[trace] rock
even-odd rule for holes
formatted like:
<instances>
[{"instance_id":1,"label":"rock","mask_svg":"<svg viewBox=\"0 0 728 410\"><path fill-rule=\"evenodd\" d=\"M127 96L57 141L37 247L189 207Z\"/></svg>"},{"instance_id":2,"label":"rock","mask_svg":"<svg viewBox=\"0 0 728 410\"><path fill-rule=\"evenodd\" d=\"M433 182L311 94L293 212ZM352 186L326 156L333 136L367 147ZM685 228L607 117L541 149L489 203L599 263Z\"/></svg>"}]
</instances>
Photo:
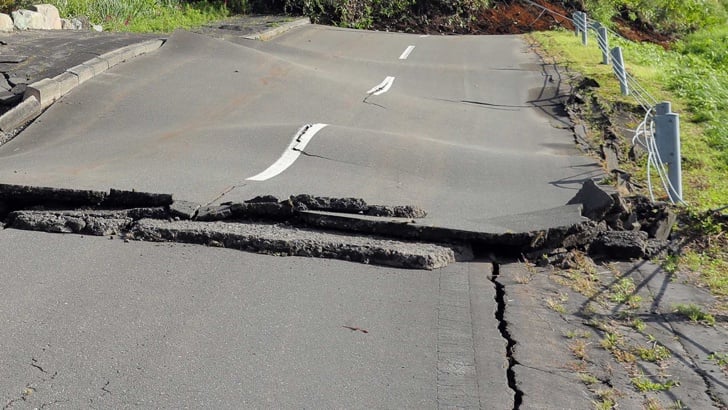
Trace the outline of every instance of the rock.
<instances>
[{"instance_id":1,"label":"rock","mask_svg":"<svg viewBox=\"0 0 728 410\"><path fill-rule=\"evenodd\" d=\"M15 28L19 30L36 29L44 29L46 22L45 16L39 12L28 10L21 9L16 11L12 12L12 17L14 24Z\"/></svg>"},{"instance_id":2,"label":"rock","mask_svg":"<svg viewBox=\"0 0 728 410\"><path fill-rule=\"evenodd\" d=\"M600 233L592 243L589 249L589 254L604 256L622 260L637 258L641 258L646 256L646 251L648 236L647 232L639 231L606 231Z\"/></svg>"},{"instance_id":3,"label":"rock","mask_svg":"<svg viewBox=\"0 0 728 410\"><path fill-rule=\"evenodd\" d=\"M14 29L14 24L12 19L9 15L4 13L0 13L0 32L12 32Z\"/></svg>"},{"instance_id":4,"label":"rock","mask_svg":"<svg viewBox=\"0 0 728 410\"><path fill-rule=\"evenodd\" d=\"M50 30L58 30L62 28L62 24L59 13L58 9L54 5L48 4L40 4L38 5L31 6L31 10L35 11L43 15L45 20L43 29Z\"/></svg>"},{"instance_id":5,"label":"rock","mask_svg":"<svg viewBox=\"0 0 728 410\"><path fill-rule=\"evenodd\" d=\"M91 27L93 31L99 32L103 32L103 27L100 25L92 25Z\"/></svg>"},{"instance_id":6,"label":"rock","mask_svg":"<svg viewBox=\"0 0 728 410\"><path fill-rule=\"evenodd\" d=\"M78 29L71 19L61 19L61 29L64 30L77 30L81 28L79 26Z\"/></svg>"},{"instance_id":7,"label":"rock","mask_svg":"<svg viewBox=\"0 0 728 410\"><path fill-rule=\"evenodd\" d=\"M611 195L606 192L601 188L592 180L588 179L583 183L582 187L572 199L566 205L577 204L582 204L582 215L595 221L601 220L612 207L614 204L614 200Z\"/></svg>"},{"instance_id":8,"label":"rock","mask_svg":"<svg viewBox=\"0 0 728 410\"><path fill-rule=\"evenodd\" d=\"M81 30L89 27L89 23L87 18L83 17L79 17L81 18L73 18L69 21L75 30Z\"/></svg>"}]
</instances>

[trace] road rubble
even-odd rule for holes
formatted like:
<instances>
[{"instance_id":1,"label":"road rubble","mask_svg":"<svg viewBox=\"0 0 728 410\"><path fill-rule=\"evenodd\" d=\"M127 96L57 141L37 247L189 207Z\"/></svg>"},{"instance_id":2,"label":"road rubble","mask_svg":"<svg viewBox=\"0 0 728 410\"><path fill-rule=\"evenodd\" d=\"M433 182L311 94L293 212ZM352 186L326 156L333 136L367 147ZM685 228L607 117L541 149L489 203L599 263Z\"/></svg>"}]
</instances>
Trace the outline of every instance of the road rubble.
<instances>
[{"instance_id":1,"label":"road rubble","mask_svg":"<svg viewBox=\"0 0 728 410\"><path fill-rule=\"evenodd\" d=\"M180 242L226 247L263 253L331 258L406 268L437 269L457 260L468 260L481 255L533 258L546 263L562 263L572 250L585 250L591 253L618 259L638 258L655 255L664 250L673 218L663 206L657 210L642 201L633 201L637 206L615 194L610 195L588 180L568 206L577 206L586 217L567 225L520 231L501 230L475 231L433 224L425 218L427 212L415 206L369 205L361 198L336 198L296 195L283 200L270 196L259 196L247 201L203 206L191 202L174 200L172 195L119 190L99 191L0 184L0 213L9 228L103 236L117 235L125 239Z\"/></svg>"}]
</instances>

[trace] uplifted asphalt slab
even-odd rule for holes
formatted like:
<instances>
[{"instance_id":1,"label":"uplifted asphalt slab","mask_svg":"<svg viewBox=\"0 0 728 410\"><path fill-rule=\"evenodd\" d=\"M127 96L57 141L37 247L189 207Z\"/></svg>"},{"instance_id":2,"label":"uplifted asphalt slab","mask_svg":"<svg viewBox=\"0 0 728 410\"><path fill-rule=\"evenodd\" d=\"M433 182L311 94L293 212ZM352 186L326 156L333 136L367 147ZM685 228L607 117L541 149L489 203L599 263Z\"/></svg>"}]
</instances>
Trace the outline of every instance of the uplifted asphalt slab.
<instances>
[{"instance_id":1,"label":"uplifted asphalt slab","mask_svg":"<svg viewBox=\"0 0 728 410\"><path fill-rule=\"evenodd\" d=\"M559 95L559 87L546 80L540 64L519 37L423 37L399 34L364 32L313 26L295 30L270 41L240 40L240 44L184 32L175 33L161 49L99 75L56 103L16 139L0 148L1 166L9 183L97 189L115 188L174 193L175 197L204 204L248 199L265 193L283 197L301 193L340 197L359 196L372 203L420 205L435 220L469 225L474 229L496 218L546 210L564 205L580 186L582 180L599 173L598 163L575 150L563 119L547 109ZM286 170L265 180L253 179L284 155L301 126L326 124ZM387 93L367 97L367 91L392 73L398 78ZM418 43L406 60L397 57L413 43Z\"/></svg>"}]
</instances>

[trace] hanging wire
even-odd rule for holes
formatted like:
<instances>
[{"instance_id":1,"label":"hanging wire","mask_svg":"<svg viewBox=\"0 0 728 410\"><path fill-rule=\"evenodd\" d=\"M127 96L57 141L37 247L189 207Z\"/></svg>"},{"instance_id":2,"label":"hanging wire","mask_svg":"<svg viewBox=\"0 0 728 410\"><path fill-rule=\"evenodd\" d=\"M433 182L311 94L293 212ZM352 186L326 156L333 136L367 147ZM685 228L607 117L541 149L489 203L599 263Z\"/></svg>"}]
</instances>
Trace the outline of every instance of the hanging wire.
<instances>
[{"instance_id":1,"label":"hanging wire","mask_svg":"<svg viewBox=\"0 0 728 410\"><path fill-rule=\"evenodd\" d=\"M616 69L624 73L626 85L629 89L632 96L645 111L644 119L637 127L631 144L642 146L646 151L648 155L646 167L647 182L651 199L654 203L654 191L652 183L652 168L654 168L667 195L674 204L673 197L678 197L679 202L686 203L677 195L677 191L669 179L665 170L665 165L660 155L655 136L654 108L658 102L632 75L628 73L625 66L612 58L612 63ZM579 24L572 18L556 12L530 0L519 0L541 9L545 11L569 21L578 28ZM604 26L608 35L612 35L619 40L628 41L622 35L608 27ZM599 22L586 16L587 25L586 30L598 31L594 24ZM609 53L607 41L602 39L597 35L597 41L600 49Z\"/></svg>"},{"instance_id":2,"label":"hanging wire","mask_svg":"<svg viewBox=\"0 0 728 410\"><path fill-rule=\"evenodd\" d=\"M654 121L653 108L650 108L646 114L643 121L639 124L632 139L632 144L640 146L645 149L648 155L646 169L647 184L651 200L655 202L654 189L652 182L652 169L654 168L657 173L663 188L667 194L671 202L674 203L673 196L678 197L677 191L671 182L665 170L665 165L660 155L655 136L655 125ZM678 198L680 203L685 203L682 198Z\"/></svg>"}]
</instances>

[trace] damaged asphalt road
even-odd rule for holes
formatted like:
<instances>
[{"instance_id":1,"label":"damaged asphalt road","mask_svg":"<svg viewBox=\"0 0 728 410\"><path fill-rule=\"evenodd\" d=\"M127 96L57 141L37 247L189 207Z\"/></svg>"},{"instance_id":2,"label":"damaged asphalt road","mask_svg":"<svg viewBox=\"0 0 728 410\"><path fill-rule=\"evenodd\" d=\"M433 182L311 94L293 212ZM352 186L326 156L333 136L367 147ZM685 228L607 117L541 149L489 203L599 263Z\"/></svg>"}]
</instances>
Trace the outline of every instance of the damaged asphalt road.
<instances>
[{"instance_id":1,"label":"damaged asphalt road","mask_svg":"<svg viewBox=\"0 0 728 410\"><path fill-rule=\"evenodd\" d=\"M605 333L623 335L621 349L630 354L642 335L625 331L628 318L612 300L613 281L597 274L603 297L561 290L582 254L648 256L662 252L671 221L665 208L618 197L584 181L600 174L599 165L575 150L568 120L556 109L564 91L553 68L542 64L519 37L425 37L310 26L266 42L177 32L158 51L118 66L85 83L53 105L15 139L0 147L0 213L7 229L0 231L0 280L5 291L0 303L1 403L5 408L47 407L96 408L586 408L603 399L606 389L627 408L653 398L666 406L679 402L694 408L721 407L726 395L719 368L704 353L726 351L722 327L702 328L673 316L655 275L634 274L635 290L645 303L630 313L665 323L653 343L667 346L677 362L622 366L613 350L595 350L576 358L574 335L593 334L585 347L598 347ZM676 379L678 383L666 392L636 392L631 380L639 372L657 384ZM670 340L676 335L700 334L679 346Z\"/></svg>"}]
</instances>

